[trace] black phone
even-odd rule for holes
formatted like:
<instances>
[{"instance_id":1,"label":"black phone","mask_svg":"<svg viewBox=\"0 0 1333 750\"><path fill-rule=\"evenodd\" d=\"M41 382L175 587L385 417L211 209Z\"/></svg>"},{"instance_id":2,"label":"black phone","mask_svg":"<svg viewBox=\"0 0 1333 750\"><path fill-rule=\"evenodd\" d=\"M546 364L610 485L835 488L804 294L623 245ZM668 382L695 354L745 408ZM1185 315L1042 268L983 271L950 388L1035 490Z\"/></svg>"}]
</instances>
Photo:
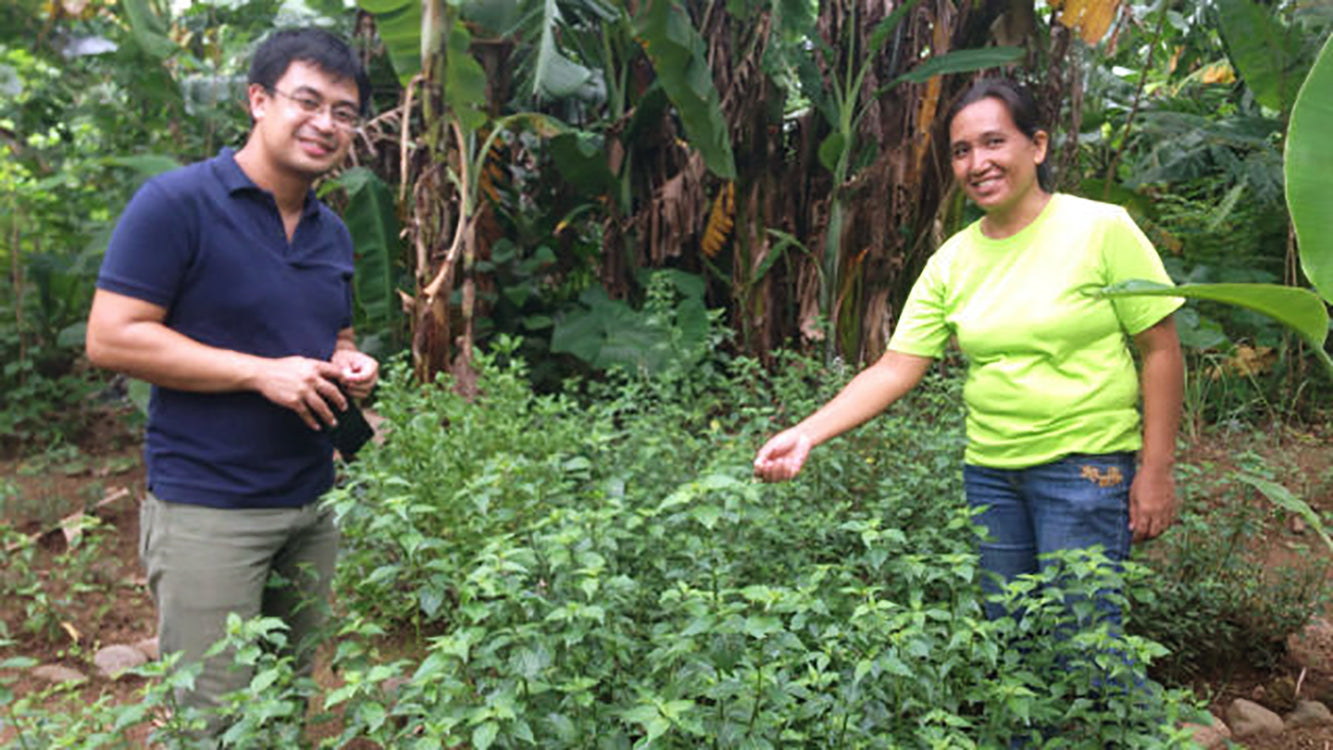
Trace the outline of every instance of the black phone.
<instances>
[{"instance_id":1,"label":"black phone","mask_svg":"<svg viewBox=\"0 0 1333 750\"><path fill-rule=\"evenodd\" d=\"M337 420L337 425L331 428L326 427L325 431L331 439L332 443L344 460L352 460L360 449L373 437L374 431L365 418L360 408L352 398L344 393L348 407L340 412L334 409Z\"/></svg>"}]
</instances>

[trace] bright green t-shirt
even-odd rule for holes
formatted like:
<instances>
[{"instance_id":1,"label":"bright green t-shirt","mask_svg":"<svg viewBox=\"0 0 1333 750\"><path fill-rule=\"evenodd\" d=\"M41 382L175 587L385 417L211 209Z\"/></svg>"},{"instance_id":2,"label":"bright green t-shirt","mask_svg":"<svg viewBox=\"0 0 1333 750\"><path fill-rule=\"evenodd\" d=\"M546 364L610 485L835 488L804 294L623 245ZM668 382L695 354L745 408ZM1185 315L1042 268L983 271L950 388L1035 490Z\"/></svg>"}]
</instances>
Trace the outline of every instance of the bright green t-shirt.
<instances>
[{"instance_id":1,"label":"bright green t-shirt","mask_svg":"<svg viewBox=\"0 0 1333 750\"><path fill-rule=\"evenodd\" d=\"M940 357L953 335L970 362L963 393L967 409L967 463L998 468L1021 468L1049 462L1068 454L1139 450L1141 446L1138 381L1127 339L1158 323L1183 303L1171 297L1096 298L1089 291L1132 278L1171 284L1156 250L1121 207L1056 193L1033 223L1014 235L997 241L983 235L978 221L949 239L930 259L913 288L888 345L891 350L926 357Z\"/></svg>"}]
</instances>

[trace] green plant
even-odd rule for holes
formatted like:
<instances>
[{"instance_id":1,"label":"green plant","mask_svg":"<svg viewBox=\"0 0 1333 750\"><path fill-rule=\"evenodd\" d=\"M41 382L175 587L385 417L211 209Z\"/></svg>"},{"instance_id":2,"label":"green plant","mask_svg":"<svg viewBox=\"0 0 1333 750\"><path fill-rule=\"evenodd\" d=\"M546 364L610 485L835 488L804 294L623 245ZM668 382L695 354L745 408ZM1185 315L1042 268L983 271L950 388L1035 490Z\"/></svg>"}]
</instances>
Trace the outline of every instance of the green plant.
<instances>
[{"instance_id":1,"label":"green plant","mask_svg":"<svg viewBox=\"0 0 1333 750\"><path fill-rule=\"evenodd\" d=\"M308 702L314 691L314 679L296 675L294 656L291 652L286 633L287 626L279 618L259 617L246 620L231 612L227 619L225 636L210 648L205 659L227 652L233 653L232 663L253 673L249 684L236 692L226 695L216 720L224 729L218 738L223 747L274 747L297 744L300 740Z\"/></svg>"},{"instance_id":2,"label":"green plant","mask_svg":"<svg viewBox=\"0 0 1333 750\"><path fill-rule=\"evenodd\" d=\"M719 342L717 321L721 312L705 310L703 278L673 270L651 272L647 285L647 297L642 310L635 310L626 303L610 299L599 286L589 287L580 297L581 304L558 317L551 338L551 352L568 352L598 370L619 367L650 376L691 373L705 364Z\"/></svg>"},{"instance_id":3,"label":"green plant","mask_svg":"<svg viewBox=\"0 0 1333 750\"><path fill-rule=\"evenodd\" d=\"M1166 726L1182 708L1180 695L1155 697L1148 712L1130 694L1103 695L1096 679L1135 684L1160 648L1109 630L1076 628L1067 606L1107 587L1105 565L1073 561L1063 576L1035 580L1009 593L1043 603L1021 622L984 620L971 514L961 501L962 427L956 380L929 379L901 408L822 450L798 483L769 487L749 479L752 450L782 410L807 410L850 375L791 355L774 374L745 359L712 361L698 376L625 373L582 386L583 397L534 395L511 343L481 357L477 401L470 404L447 387L416 389L391 376L380 399L388 438L349 467L349 482L328 497L341 516L346 552L338 584L350 613L348 636L406 626L418 635L424 659L377 665L366 646L344 642L338 653L348 682L327 701L345 717L342 740L362 736L384 745L551 746L654 744L667 747L757 745L990 747L1015 736L1073 726L1087 742L1180 742ZM1012 645L1024 638L1043 645L1029 664Z\"/></svg>"},{"instance_id":4,"label":"green plant","mask_svg":"<svg viewBox=\"0 0 1333 750\"><path fill-rule=\"evenodd\" d=\"M70 541L65 549L46 560L39 560L37 544L31 536L22 533L7 524L0 524L0 549L6 550L6 566L0 573L0 594L13 606L11 612L21 616L16 624L23 630L41 639L59 643L71 637L75 611L81 611L89 597L105 593L110 584L99 580L93 573L93 566L104 554L104 531L96 517L84 516L71 528Z\"/></svg>"},{"instance_id":5,"label":"green plant","mask_svg":"<svg viewBox=\"0 0 1333 750\"><path fill-rule=\"evenodd\" d=\"M1162 678L1179 685L1196 677L1226 676L1243 664L1261 668L1271 667L1285 651L1286 640L1324 606L1327 595L1322 588L1327 565L1271 566L1249 542L1261 533L1267 516L1263 507L1247 502L1233 478L1215 475L1216 466L1183 466L1181 487L1188 508L1204 497L1221 492L1222 503L1216 507L1183 513L1179 526L1165 536L1157 552L1142 561L1155 571L1153 586L1130 589L1135 611L1131 631L1165 645L1168 653L1159 660L1156 671ZM1260 477L1246 474L1249 481L1270 484Z\"/></svg>"},{"instance_id":6,"label":"green plant","mask_svg":"<svg viewBox=\"0 0 1333 750\"><path fill-rule=\"evenodd\" d=\"M1329 176L1318 165L1320 156L1327 156L1327 146L1319 134L1333 116L1333 112L1327 105L1329 90L1333 90L1333 53L1328 52L1333 43L1326 41L1293 104L1284 166L1291 217L1299 242L1299 260L1316 291L1272 284L1229 283L1189 284L1173 288L1142 281L1129 281L1102 290L1102 294L1113 297L1130 295L1173 296L1227 303L1265 314L1289 327L1307 344L1328 375L1333 376L1333 362L1324 347L1330 329L1327 300L1332 299L1328 269L1333 268L1333 245L1329 221L1319 202L1329 187ZM1264 87L1275 87L1276 101L1285 101L1284 85L1270 81ZM1285 55L1281 44L1268 43L1268 52Z\"/></svg>"}]
</instances>

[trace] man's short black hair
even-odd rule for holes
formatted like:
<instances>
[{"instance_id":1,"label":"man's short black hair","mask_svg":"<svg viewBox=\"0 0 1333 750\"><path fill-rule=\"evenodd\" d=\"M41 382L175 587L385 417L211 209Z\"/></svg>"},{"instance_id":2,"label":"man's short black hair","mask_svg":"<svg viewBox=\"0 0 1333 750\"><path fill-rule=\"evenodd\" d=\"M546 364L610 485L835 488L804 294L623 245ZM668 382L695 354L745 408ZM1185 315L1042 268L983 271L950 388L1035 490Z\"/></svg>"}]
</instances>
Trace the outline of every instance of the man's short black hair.
<instances>
[{"instance_id":1,"label":"man's short black hair","mask_svg":"<svg viewBox=\"0 0 1333 750\"><path fill-rule=\"evenodd\" d=\"M271 33L261 44L252 57L249 73L249 83L258 84L271 91L293 61L300 61L312 64L328 74L355 80L359 94L359 107L363 116L368 108L371 91L370 81L358 58L346 42L337 36L319 28L308 27L282 30Z\"/></svg>"}]
</instances>

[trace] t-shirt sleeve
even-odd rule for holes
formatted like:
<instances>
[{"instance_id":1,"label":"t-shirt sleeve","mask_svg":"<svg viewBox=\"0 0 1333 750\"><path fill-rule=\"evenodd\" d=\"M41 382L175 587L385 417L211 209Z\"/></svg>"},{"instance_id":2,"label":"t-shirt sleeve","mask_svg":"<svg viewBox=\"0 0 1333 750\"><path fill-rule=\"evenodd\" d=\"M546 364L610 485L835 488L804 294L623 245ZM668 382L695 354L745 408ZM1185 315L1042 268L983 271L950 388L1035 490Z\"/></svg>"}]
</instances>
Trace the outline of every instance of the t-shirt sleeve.
<instances>
[{"instance_id":1,"label":"t-shirt sleeve","mask_svg":"<svg viewBox=\"0 0 1333 750\"><path fill-rule=\"evenodd\" d=\"M157 182L149 181L137 192L123 212L111 236L97 280L98 288L132 297L166 308L171 307L189 264L192 244L188 219L178 202L170 200L166 192Z\"/></svg>"},{"instance_id":2,"label":"t-shirt sleeve","mask_svg":"<svg viewBox=\"0 0 1333 750\"><path fill-rule=\"evenodd\" d=\"M895 327L888 346L890 350L906 354L934 358L943 355L952 333L945 319L944 293L945 289L941 279L941 257L938 252L927 263L925 268L914 284Z\"/></svg>"},{"instance_id":3,"label":"t-shirt sleeve","mask_svg":"<svg viewBox=\"0 0 1333 750\"><path fill-rule=\"evenodd\" d=\"M1136 279L1172 285L1173 281L1165 270L1160 255L1146 236L1122 208L1117 208L1106 223L1102 247L1102 259L1108 285ZM1136 335L1160 322L1183 304L1183 299L1174 297L1132 296L1112 298L1111 302L1125 331L1131 335Z\"/></svg>"}]
</instances>

